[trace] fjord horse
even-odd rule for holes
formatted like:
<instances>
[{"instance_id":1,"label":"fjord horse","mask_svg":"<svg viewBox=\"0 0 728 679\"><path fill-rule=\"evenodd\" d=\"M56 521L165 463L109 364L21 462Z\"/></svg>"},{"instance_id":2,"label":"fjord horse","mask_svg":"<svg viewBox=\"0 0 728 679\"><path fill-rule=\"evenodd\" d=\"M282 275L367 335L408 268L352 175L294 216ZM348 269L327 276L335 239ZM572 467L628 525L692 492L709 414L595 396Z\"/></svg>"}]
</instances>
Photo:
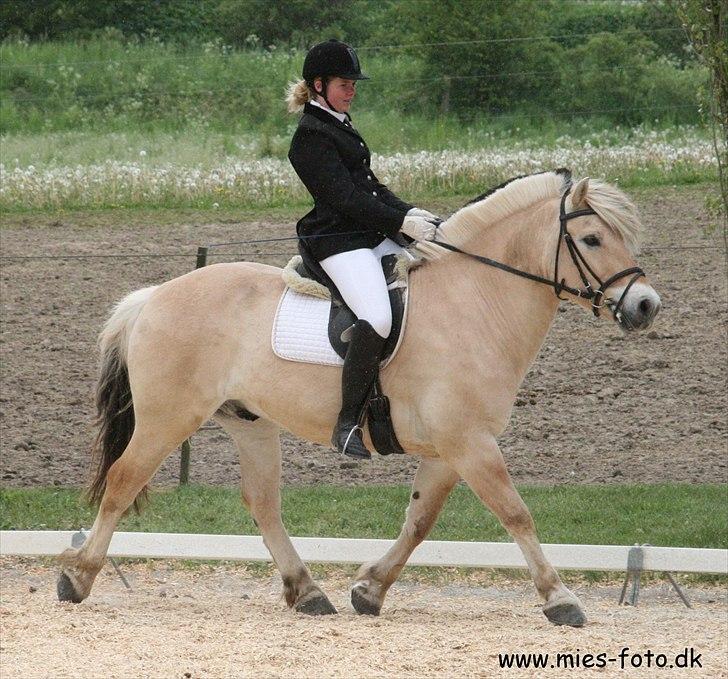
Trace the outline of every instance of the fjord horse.
<instances>
[{"instance_id":1,"label":"fjord horse","mask_svg":"<svg viewBox=\"0 0 728 679\"><path fill-rule=\"evenodd\" d=\"M594 312L607 311L626 332L650 327L661 301L634 260L642 228L634 206L618 188L586 178L574 184L565 170L516 178L460 209L438 229L440 245L418 245L430 260L410 274L410 304L406 335L397 355L381 374L397 435L405 451L420 458L404 526L394 545L383 557L360 567L351 591L352 604L359 613L378 614L388 591L417 545L427 536L453 486L462 478L500 521L522 550L549 621L580 627L586 618L578 598L566 588L542 552L531 516L511 480L496 440L507 425L516 394L553 321L561 296ZM119 303L100 336L101 374L97 392L100 428L96 446L98 469L91 494L100 504L90 537L81 548L63 552L58 598L78 602L87 597L102 566L117 522L146 486L164 459L211 417L237 442L241 467L243 497L283 578L285 599L295 610L316 615L336 612L296 552L282 523L279 487L281 467L279 431L283 427L302 439L327 445L340 405L340 368L281 360L271 350L272 321L284 286L279 268L255 263L223 263L199 269L158 286L135 291ZM482 264L484 255L502 264L506 271Z\"/></svg>"}]
</instances>

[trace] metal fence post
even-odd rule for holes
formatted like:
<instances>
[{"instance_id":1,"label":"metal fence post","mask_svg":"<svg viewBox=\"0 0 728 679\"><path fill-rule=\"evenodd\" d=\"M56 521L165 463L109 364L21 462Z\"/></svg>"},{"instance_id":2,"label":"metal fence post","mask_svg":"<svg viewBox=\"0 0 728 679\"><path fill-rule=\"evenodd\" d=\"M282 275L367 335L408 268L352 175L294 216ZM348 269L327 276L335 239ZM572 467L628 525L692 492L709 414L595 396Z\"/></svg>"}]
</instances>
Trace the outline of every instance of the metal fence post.
<instances>
[{"instance_id":1,"label":"metal fence post","mask_svg":"<svg viewBox=\"0 0 728 679\"><path fill-rule=\"evenodd\" d=\"M189 472L191 445L190 438L182 442L181 449L179 485L185 485L189 483ZM208 247L204 246L199 246L197 252L196 265L196 269L204 267L207 263Z\"/></svg>"}]
</instances>

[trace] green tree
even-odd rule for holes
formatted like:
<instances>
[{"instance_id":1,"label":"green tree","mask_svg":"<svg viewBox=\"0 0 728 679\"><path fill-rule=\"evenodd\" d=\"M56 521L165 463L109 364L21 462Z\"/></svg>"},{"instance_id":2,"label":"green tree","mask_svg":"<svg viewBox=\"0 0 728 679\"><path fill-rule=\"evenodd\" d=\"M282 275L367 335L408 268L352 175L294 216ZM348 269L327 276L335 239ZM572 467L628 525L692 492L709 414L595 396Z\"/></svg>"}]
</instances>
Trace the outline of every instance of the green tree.
<instances>
[{"instance_id":1,"label":"green tree","mask_svg":"<svg viewBox=\"0 0 728 679\"><path fill-rule=\"evenodd\" d=\"M723 235L726 248L726 264L728 268L728 4L723 0L672 0L672 4L682 24L699 59L708 67L710 74L710 90L702 95L707 101L707 109L714 132L714 142L719 174L722 204L715 204L716 211L723 224Z\"/></svg>"},{"instance_id":2,"label":"green tree","mask_svg":"<svg viewBox=\"0 0 728 679\"><path fill-rule=\"evenodd\" d=\"M492 0L422 0L411 3L401 3L393 8L392 23L402 28L402 43L416 43L412 50L424 58L428 74L433 80L427 87L445 109L450 107L459 112L498 111L549 99L560 84L560 70L557 66L562 49L545 35L550 3L533 0L514 0L507 2Z\"/></svg>"},{"instance_id":3,"label":"green tree","mask_svg":"<svg viewBox=\"0 0 728 679\"><path fill-rule=\"evenodd\" d=\"M0 5L0 39L12 34L22 34L34 39L85 38L107 28L115 28L125 37L154 35L165 40L194 38L199 39L209 39L214 33L218 0L155 0L151 2L141 2L137 0L4 0Z\"/></svg>"},{"instance_id":4,"label":"green tree","mask_svg":"<svg viewBox=\"0 0 728 679\"><path fill-rule=\"evenodd\" d=\"M228 44L240 46L260 45L264 47L283 44L303 48L329 38L337 38L358 46L366 43L370 34L392 5L391 0L222 0L219 5L219 29L222 37Z\"/></svg>"},{"instance_id":5,"label":"green tree","mask_svg":"<svg viewBox=\"0 0 728 679\"><path fill-rule=\"evenodd\" d=\"M612 0L593 0L586 2L579 0L561 0L549 14L549 33L554 36L557 42L566 48L574 48L584 44L591 35L602 33L612 33L625 35L641 33L650 39L654 46L657 55L669 57L682 63L689 59L686 39L675 14L664 0L651 0L647 2L616 2Z\"/></svg>"},{"instance_id":6,"label":"green tree","mask_svg":"<svg viewBox=\"0 0 728 679\"><path fill-rule=\"evenodd\" d=\"M575 112L605 112L608 118L627 124L634 124L644 117L640 108L647 105L640 84L643 80L649 59L654 50L652 44L644 38L636 40L631 35L629 39L606 33L589 38L584 44L569 50L567 62L572 66L570 76L564 78L565 103Z\"/></svg>"}]
</instances>

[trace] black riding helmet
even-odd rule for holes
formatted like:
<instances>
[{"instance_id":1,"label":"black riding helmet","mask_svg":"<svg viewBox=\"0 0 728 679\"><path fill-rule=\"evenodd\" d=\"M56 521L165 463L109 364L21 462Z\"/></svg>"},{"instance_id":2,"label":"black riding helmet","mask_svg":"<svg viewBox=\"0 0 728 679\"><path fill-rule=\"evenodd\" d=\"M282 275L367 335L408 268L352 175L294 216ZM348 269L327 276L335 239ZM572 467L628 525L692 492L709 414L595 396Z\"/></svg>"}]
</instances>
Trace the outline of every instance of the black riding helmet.
<instances>
[{"instance_id":1,"label":"black riding helmet","mask_svg":"<svg viewBox=\"0 0 728 679\"><path fill-rule=\"evenodd\" d=\"M321 94L331 109L335 110L328 100L326 93L329 78L336 77L352 80L359 80L370 79L361 70L359 60L355 50L348 45L336 39L331 39L315 45L309 50L304 60L302 76L312 89L315 89L313 83L316 78L323 78L323 90Z\"/></svg>"},{"instance_id":2,"label":"black riding helmet","mask_svg":"<svg viewBox=\"0 0 728 679\"><path fill-rule=\"evenodd\" d=\"M315 78L331 76L354 80L370 79L362 73L356 52L348 45L335 39L330 40L316 44L308 52L304 61L302 77L311 84Z\"/></svg>"}]
</instances>

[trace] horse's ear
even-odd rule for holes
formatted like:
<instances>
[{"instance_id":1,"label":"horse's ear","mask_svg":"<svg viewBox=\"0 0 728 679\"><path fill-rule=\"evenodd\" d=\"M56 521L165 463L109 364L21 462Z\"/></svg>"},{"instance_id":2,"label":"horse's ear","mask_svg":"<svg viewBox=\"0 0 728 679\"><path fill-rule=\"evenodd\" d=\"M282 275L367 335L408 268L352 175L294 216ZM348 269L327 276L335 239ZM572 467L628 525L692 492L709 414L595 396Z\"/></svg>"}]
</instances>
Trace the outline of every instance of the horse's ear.
<instances>
[{"instance_id":1,"label":"horse's ear","mask_svg":"<svg viewBox=\"0 0 728 679\"><path fill-rule=\"evenodd\" d=\"M589 177L585 177L578 182L574 187L571 193L572 210L576 210L587 206L586 202L586 198L589 182Z\"/></svg>"}]
</instances>

